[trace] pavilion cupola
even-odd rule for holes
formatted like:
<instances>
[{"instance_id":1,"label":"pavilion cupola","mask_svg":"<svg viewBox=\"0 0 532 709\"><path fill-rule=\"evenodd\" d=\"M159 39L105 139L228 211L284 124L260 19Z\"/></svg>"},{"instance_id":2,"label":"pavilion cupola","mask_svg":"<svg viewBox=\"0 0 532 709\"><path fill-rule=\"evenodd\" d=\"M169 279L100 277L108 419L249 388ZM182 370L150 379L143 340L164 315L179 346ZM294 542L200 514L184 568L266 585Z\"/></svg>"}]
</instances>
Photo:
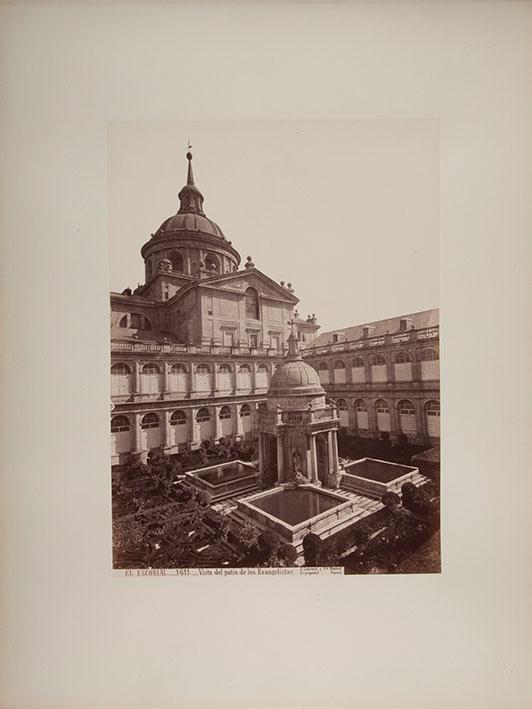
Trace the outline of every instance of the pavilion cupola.
<instances>
[{"instance_id":1,"label":"pavilion cupola","mask_svg":"<svg viewBox=\"0 0 532 709\"><path fill-rule=\"evenodd\" d=\"M203 205L203 196L199 189L195 186L192 165L192 155L189 151L186 155L188 161L187 180L186 184L179 193L180 207L177 214L185 214L189 213L198 214L204 216Z\"/></svg>"}]
</instances>

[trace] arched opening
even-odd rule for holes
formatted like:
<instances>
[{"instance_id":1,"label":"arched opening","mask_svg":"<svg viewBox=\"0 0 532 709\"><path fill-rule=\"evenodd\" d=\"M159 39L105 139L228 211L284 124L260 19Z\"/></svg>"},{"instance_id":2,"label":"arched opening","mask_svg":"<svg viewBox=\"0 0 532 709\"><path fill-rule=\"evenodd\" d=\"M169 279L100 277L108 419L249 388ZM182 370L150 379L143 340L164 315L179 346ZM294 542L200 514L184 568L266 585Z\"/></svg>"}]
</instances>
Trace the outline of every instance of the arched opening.
<instances>
[{"instance_id":1,"label":"arched opening","mask_svg":"<svg viewBox=\"0 0 532 709\"><path fill-rule=\"evenodd\" d=\"M394 361L394 372L396 381L412 381L412 367L411 358L408 352L404 351L400 351L395 354Z\"/></svg>"},{"instance_id":2,"label":"arched opening","mask_svg":"<svg viewBox=\"0 0 532 709\"><path fill-rule=\"evenodd\" d=\"M245 292L245 308L246 318L251 319L258 320L260 319L258 294L255 288L249 287Z\"/></svg>"},{"instance_id":3,"label":"arched opening","mask_svg":"<svg viewBox=\"0 0 532 709\"><path fill-rule=\"evenodd\" d=\"M114 363L111 368L111 395L116 396L127 395L131 393L131 371L128 365L124 363Z\"/></svg>"},{"instance_id":4,"label":"arched opening","mask_svg":"<svg viewBox=\"0 0 532 709\"><path fill-rule=\"evenodd\" d=\"M206 364L200 364L196 366L195 375L195 391L203 392L207 392L211 391L211 378L210 367Z\"/></svg>"},{"instance_id":5,"label":"arched opening","mask_svg":"<svg viewBox=\"0 0 532 709\"><path fill-rule=\"evenodd\" d=\"M184 261L183 256L180 252L172 251L169 256L169 260L171 261L172 266L172 270L178 273L184 273Z\"/></svg>"},{"instance_id":6,"label":"arched opening","mask_svg":"<svg viewBox=\"0 0 532 709\"><path fill-rule=\"evenodd\" d=\"M375 406L377 422L377 428L379 432L391 432L391 426L390 411L388 403L384 399L380 399L375 402Z\"/></svg>"},{"instance_id":7,"label":"arched opening","mask_svg":"<svg viewBox=\"0 0 532 709\"><path fill-rule=\"evenodd\" d=\"M211 422L209 410L206 408L200 408L196 415L196 420L198 427L200 440L202 441L211 440Z\"/></svg>"},{"instance_id":8,"label":"arched opening","mask_svg":"<svg viewBox=\"0 0 532 709\"><path fill-rule=\"evenodd\" d=\"M232 415L231 410L229 406L222 406L219 412L220 425L221 429L221 436L226 437L231 436L233 432L232 419Z\"/></svg>"},{"instance_id":9,"label":"arched opening","mask_svg":"<svg viewBox=\"0 0 532 709\"><path fill-rule=\"evenodd\" d=\"M250 390L252 387L251 371L251 367L247 364L243 364L239 367L238 374L238 390Z\"/></svg>"},{"instance_id":10,"label":"arched opening","mask_svg":"<svg viewBox=\"0 0 532 709\"><path fill-rule=\"evenodd\" d=\"M171 445L180 445L186 443L188 438L187 433L187 417L185 412L181 410L176 410L171 414L170 421L170 441Z\"/></svg>"},{"instance_id":11,"label":"arched opening","mask_svg":"<svg viewBox=\"0 0 532 709\"><path fill-rule=\"evenodd\" d=\"M345 362L342 360L337 360L334 364L334 382L338 384L346 383L346 371Z\"/></svg>"},{"instance_id":12,"label":"arched opening","mask_svg":"<svg viewBox=\"0 0 532 709\"><path fill-rule=\"evenodd\" d=\"M269 377L268 368L262 364L258 366L256 374L256 387L260 389L267 389L269 385Z\"/></svg>"},{"instance_id":13,"label":"arched opening","mask_svg":"<svg viewBox=\"0 0 532 709\"><path fill-rule=\"evenodd\" d=\"M111 433L112 455L120 455L118 454L129 452L131 448L131 428L129 419L124 415L116 415L111 420Z\"/></svg>"},{"instance_id":14,"label":"arched opening","mask_svg":"<svg viewBox=\"0 0 532 709\"><path fill-rule=\"evenodd\" d=\"M141 393L146 394L156 394L160 392L160 372L158 366L152 363L148 363L143 366L141 370Z\"/></svg>"},{"instance_id":15,"label":"arched opening","mask_svg":"<svg viewBox=\"0 0 532 709\"><path fill-rule=\"evenodd\" d=\"M399 427L401 432L406 435L416 435L417 431L416 413L415 406L411 400L401 400L398 404Z\"/></svg>"},{"instance_id":16,"label":"arched opening","mask_svg":"<svg viewBox=\"0 0 532 709\"><path fill-rule=\"evenodd\" d=\"M371 360L371 373L373 382L387 382L387 372L386 361L383 356L379 355L374 355Z\"/></svg>"},{"instance_id":17,"label":"arched opening","mask_svg":"<svg viewBox=\"0 0 532 709\"><path fill-rule=\"evenodd\" d=\"M427 430L428 437L432 438L440 438L440 401L432 400L426 403L425 409Z\"/></svg>"},{"instance_id":18,"label":"arched opening","mask_svg":"<svg viewBox=\"0 0 532 709\"><path fill-rule=\"evenodd\" d=\"M168 377L168 387L171 392L187 392L187 374L186 367L182 364L174 364L169 368Z\"/></svg>"},{"instance_id":19,"label":"arched opening","mask_svg":"<svg viewBox=\"0 0 532 709\"><path fill-rule=\"evenodd\" d=\"M217 388L221 391L230 391L233 389L232 382L232 370L230 365L226 364L220 364L218 371L218 375Z\"/></svg>"},{"instance_id":20,"label":"arched opening","mask_svg":"<svg viewBox=\"0 0 532 709\"><path fill-rule=\"evenodd\" d=\"M420 356L420 367L422 380L439 380L440 375L439 370L439 354L437 350L430 348L421 351Z\"/></svg>"},{"instance_id":21,"label":"arched opening","mask_svg":"<svg viewBox=\"0 0 532 709\"><path fill-rule=\"evenodd\" d=\"M357 428L363 430L369 430L368 411L366 402L362 399L357 399L354 404L355 411L357 424Z\"/></svg>"},{"instance_id":22,"label":"arched opening","mask_svg":"<svg viewBox=\"0 0 532 709\"><path fill-rule=\"evenodd\" d=\"M240 408L239 414L241 418L242 431L245 435L250 433L252 428L252 424L251 409L249 404L243 404Z\"/></svg>"},{"instance_id":23,"label":"arched opening","mask_svg":"<svg viewBox=\"0 0 532 709\"><path fill-rule=\"evenodd\" d=\"M119 327L122 328L127 328L128 326L128 319L127 315L125 315L120 319L119 323Z\"/></svg>"},{"instance_id":24,"label":"arched opening","mask_svg":"<svg viewBox=\"0 0 532 709\"><path fill-rule=\"evenodd\" d=\"M355 357L352 361L352 381L355 383L365 383L365 365L364 360L360 357Z\"/></svg>"},{"instance_id":25,"label":"arched opening","mask_svg":"<svg viewBox=\"0 0 532 709\"><path fill-rule=\"evenodd\" d=\"M206 269L210 272L216 273L220 273L221 268L220 265L220 261L218 257L212 253L208 253L205 259L205 265Z\"/></svg>"},{"instance_id":26,"label":"arched opening","mask_svg":"<svg viewBox=\"0 0 532 709\"><path fill-rule=\"evenodd\" d=\"M317 369L319 377L320 382L323 386L329 384L329 370L327 362L320 362Z\"/></svg>"},{"instance_id":27,"label":"arched opening","mask_svg":"<svg viewBox=\"0 0 532 709\"><path fill-rule=\"evenodd\" d=\"M339 419L340 423L340 427L347 428L349 427L349 415L348 406L345 399L338 399L336 403L338 411Z\"/></svg>"},{"instance_id":28,"label":"arched opening","mask_svg":"<svg viewBox=\"0 0 532 709\"><path fill-rule=\"evenodd\" d=\"M160 434L160 423L158 415L154 413L148 413L141 420L141 449L144 450L148 449L149 450L160 447L161 443Z\"/></svg>"}]
</instances>

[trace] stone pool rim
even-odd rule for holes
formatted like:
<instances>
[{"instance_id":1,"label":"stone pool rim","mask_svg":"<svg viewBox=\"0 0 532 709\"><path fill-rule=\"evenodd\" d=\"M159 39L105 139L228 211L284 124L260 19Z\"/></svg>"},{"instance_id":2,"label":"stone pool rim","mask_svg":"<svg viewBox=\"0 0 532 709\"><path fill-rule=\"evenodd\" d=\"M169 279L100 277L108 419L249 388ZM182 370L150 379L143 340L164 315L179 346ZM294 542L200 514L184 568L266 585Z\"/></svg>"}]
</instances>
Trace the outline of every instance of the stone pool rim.
<instances>
[{"instance_id":1,"label":"stone pool rim","mask_svg":"<svg viewBox=\"0 0 532 709\"><path fill-rule=\"evenodd\" d=\"M253 512L248 516L255 521L260 521L261 517L266 519L274 529L279 532L279 528L283 531L287 534L291 543L297 542L299 534L303 532L309 533L318 528L319 523L334 518L338 518L339 513L349 510L355 512L356 505L353 501L334 491L327 490L309 483L300 485L295 489L308 490L338 500L338 504L333 507L294 525L292 525L252 504L253 500L278 494L284 494L285 490L294 489L288 486L281 486L263 491L246 498L237 500L238 508L245 513L246 510Z\"/></svg>"},{"instance_id":2,"label":"stone pool rim","mask_svg":"<svg viewBox=\"0 0 532 709\"><path fill-rule=\"evenodd\" d=\"M192 471L188 471L184 473L185 478L192 478L195 480L201 480L201 485L197 487L205 486L214 492L223 485L229 484L233 482L237 482L250 478L257 478L258 472L256 465L248 461L234 460L197 469ZM216 484L211 483L204 479L200 474L214 469L240 465L251 470L249 474L229 481L223 481L223 480Z\"/></svg>"}]
</instances>

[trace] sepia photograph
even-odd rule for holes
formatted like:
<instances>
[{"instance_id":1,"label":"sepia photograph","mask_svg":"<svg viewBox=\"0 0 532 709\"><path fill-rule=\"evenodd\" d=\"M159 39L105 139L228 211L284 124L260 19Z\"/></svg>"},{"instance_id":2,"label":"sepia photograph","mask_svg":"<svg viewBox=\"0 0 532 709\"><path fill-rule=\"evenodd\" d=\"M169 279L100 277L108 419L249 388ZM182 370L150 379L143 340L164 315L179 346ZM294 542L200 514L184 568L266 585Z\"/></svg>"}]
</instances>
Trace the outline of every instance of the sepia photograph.
<instances>
[{"instance_id":1,"label":"sepia photograph","mask_svg":"<svg viewBox=\"0 0 532 709\"><path fill-rule=\"evenodd\" d=\"M111 448L114 569L134 569L333 568L342 574L440 572L440 405L438 280L437 123L433 121L362 121L203 126L112 126L109 131L111 277L118 287L111 294ZM195 139L178 153L188 129Z\"/></svg>"}]
</instances>

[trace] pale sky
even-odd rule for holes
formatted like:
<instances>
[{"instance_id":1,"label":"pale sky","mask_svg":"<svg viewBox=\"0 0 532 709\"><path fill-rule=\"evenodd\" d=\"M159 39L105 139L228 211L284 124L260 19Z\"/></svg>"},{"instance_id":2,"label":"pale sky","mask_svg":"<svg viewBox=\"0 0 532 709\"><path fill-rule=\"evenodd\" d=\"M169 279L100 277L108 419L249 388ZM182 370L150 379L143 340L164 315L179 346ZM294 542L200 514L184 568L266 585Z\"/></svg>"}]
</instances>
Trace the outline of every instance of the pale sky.
<instances>
[{"instance_id":1,"label":"pale sky","mask_svg":"<svg viewBox=\"0 0 532 709\"><path fill-rule=\"evenodd\" d=\"M204 195L204 213L216 222L244 260L250 254L257 267L274 280L293 283L301 317L315 312L324 331L436 307L439 303L439 179L438 122L431 120L367 120L359 121L251 121L188 123L111 123L108 133L109 187L110 285L115 292L144 281L140 248L165 219L178 210L177 194L186 181L186 145L191 139L195 182Z\"/></svg>"}]
</instances>

